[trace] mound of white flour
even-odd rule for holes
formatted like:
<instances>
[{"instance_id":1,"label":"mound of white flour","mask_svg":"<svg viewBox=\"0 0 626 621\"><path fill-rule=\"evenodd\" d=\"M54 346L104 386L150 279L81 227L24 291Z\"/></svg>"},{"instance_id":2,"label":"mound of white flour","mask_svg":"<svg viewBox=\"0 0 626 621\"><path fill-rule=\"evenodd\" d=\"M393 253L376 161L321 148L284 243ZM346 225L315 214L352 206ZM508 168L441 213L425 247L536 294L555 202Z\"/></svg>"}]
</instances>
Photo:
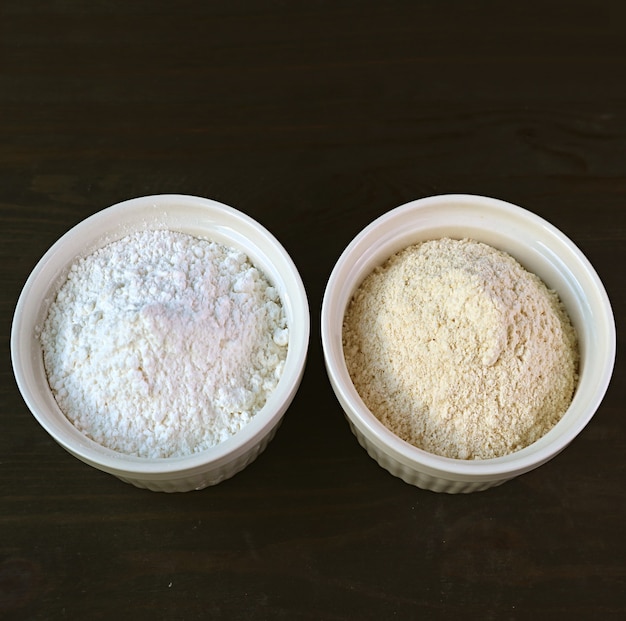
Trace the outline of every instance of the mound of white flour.
<instances>
[{"instance_id":1,"label":"mound of white flour","mask_svg":"<svg viewBox=\"0 0 626 621\"><path fill-rule=\"evenodd\" d=\"M288 327L279 294L262 273L252 265L244 253L220 244L173 231L144 231L127 236L75 262L50 308L40 334L48 382L62 411L80 431L102 445L122 453L149 458L183 456L211 447L237 433L263 406L280 379L288 347Z\"/></svg>"},{"instance_id":2,"label":"mound of white flour","mask_svg":"<svg viewBox=\"0 0 626 621\"><path fill-rule=\"evenodd\" d=\"M555 292L548 289L537 276L528 272L509 255L487 245L471 240L440 239L421 243L401 251L368 276L356 292L346 312L343 333L345 361L355 386L366 405L385 425L406 441L435 454L462 459L487 459L517 451L542 437L562 416L570 404L577 382L578 352L576 334Z\"/></svg>"}]
</instances>

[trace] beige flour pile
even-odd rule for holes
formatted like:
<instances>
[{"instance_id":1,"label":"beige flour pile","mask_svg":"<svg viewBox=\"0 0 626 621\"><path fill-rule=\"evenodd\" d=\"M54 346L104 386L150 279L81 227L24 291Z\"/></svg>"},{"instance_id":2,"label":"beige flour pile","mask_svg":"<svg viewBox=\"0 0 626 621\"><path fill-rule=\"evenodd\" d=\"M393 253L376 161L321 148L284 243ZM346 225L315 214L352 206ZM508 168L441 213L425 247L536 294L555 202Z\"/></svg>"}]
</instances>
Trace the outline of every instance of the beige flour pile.
<instances>
[{"instance_id":1,"label":"beige flour pile","mask_svg":"<svg viewBox=\"0 0 626 621\"><path fill-rule=\"evenodd\" d=\"M382 423L407 442L435 454L460 459L487 459L515 452L540 438L560 419L569 406L577 383L578 351L575 331L557 295L507 254L474 240L453 240L448 238L416 244L396 254L367 277L353 297L346 313L343 330L344 353L350 375L363 401Z\"/></svg>"}]
</instances>

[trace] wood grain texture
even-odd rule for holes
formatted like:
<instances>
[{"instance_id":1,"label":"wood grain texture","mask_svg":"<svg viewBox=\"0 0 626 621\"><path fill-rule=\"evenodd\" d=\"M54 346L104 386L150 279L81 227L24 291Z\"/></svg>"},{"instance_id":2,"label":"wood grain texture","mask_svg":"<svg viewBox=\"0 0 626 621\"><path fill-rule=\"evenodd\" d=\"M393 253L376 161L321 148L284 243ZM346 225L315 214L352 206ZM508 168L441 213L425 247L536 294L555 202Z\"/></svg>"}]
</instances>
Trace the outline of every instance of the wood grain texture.
<instances>
[{"instance_id":1,"label":"wood grain texture","mask_svg":"<svg viewBox=\"0 0 626 621\"><path fill-rule=\"evenodd\" d=\"M626 308L622 275L626 232L626 13L620 0L516 3L404 1L218 2L4 0L0 7L0 439L0 618L10 620L112 619L369 620L464 617L486 619L622 619L626 613L626 546L623 539L626 429L623 361L618 357L613 383L593 421L565 452L541 468L493 490L467 496L438 495L410 487L381 470L356 443L330 389L323 366L318 327L322 292L337 257L356 233L377 216L411 199L448 192L485 194L518 203L556 224L581 247L601 275L613 304L621 349ZM312 330L309 361L302 386L274 441L256 462L230 481L197 493L166 495L137 490L78 462L54 443L31 417L16 387L10 363L9 334L15 302L32 267L58 237L89 214L132 196L170 192L202 195L233 205L262 222L284 243L301 272L311 303Z\"/></svg>"}]
</instances>

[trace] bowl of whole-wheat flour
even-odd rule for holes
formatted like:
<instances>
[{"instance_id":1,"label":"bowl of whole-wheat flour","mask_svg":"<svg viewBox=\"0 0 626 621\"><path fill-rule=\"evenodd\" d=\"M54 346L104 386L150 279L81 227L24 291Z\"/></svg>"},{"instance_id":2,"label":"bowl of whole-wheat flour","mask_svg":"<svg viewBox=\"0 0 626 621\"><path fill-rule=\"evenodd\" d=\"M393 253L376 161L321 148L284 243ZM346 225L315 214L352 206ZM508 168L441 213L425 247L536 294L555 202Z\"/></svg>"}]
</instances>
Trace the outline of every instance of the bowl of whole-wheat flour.
<instances>
[{"instance_id":1,"label":"bowl of whole-wheat flour","mask_svg":"<svg viewBox=\"0 0 626 621\"><path fill-rule=\"evenodd\" d=\"M182 195L160 195L135 198L104 209L73 227L46 252L27 280L16 306L11 335L11 354L16 381L29 410L48 433L73 456L128 483L155 491L184 492L214 485L244 469L267 447L297 391L305 368L310 326L308 300L298 269L277 239L256 221L236 209L208 199Z\"/></svg>"},{"instance_id":2,"label":"bowl of whole-wheat flour","mask_svg":"<svg viewBox=\"0 0 626 621\"><path fill-rule=\"evenodd\" d=\"M420 488L449 493L480 491L492 487L540 466L561 452L587 425L599 407L610 382L615 358L615 324L608 296L594 268L574 243L555 227L532 212L497 199L468 195L443 195L416 200L388 212L361 231L346 248L333 269L324 294L321 317L322 344L329 380L355 436L371 457L392 474Z\"/></svg>"}]
</instances>

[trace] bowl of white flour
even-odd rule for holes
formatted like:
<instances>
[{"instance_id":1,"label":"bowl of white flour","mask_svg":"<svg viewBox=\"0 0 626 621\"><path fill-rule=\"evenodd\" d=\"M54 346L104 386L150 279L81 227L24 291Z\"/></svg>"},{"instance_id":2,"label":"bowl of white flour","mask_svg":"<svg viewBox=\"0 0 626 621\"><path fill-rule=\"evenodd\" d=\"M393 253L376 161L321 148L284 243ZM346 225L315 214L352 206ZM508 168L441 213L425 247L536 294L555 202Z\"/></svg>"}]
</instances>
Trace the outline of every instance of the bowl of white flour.
<instances>
[{"instance_id":1,"label":"bowl of white flour","mask_svg":"<svg viewBox=\"0 0 626 621\"><path fill-rule=\"evenodd\" d=\"M136 486L157 491L190 491L216 484L241 471L261 453L273 437L300 384L307 355L310 321L306 292L296 266L278 240L260 224L238 210L209 199L180 195L160 195L131 199L98 212L72 228L47 251L29 276L16 306L11 335L11 353L16 382L29 409L46 431L66 450L84 462Z\"/></svg>"},{"instance_id":2,"label":"bowl of white flour","mask_svg":"<svg viewBox=\"0 0 626 621\"><path fill-rule=\"evenodd\" d=\"M392 474L422 489L453 493L485 490L539 467L562 451L587 425L600 405L612 376L615 354L615 324L608 296L594 268L574 243L555 227L526 209L495 199L468 195L444 195L417 200L395 209L375 220L355 237L337 261L329 279L322 304L321 331L325 362L331 385L355 436L371 457Z\"/></svg>"}]
</instances>

